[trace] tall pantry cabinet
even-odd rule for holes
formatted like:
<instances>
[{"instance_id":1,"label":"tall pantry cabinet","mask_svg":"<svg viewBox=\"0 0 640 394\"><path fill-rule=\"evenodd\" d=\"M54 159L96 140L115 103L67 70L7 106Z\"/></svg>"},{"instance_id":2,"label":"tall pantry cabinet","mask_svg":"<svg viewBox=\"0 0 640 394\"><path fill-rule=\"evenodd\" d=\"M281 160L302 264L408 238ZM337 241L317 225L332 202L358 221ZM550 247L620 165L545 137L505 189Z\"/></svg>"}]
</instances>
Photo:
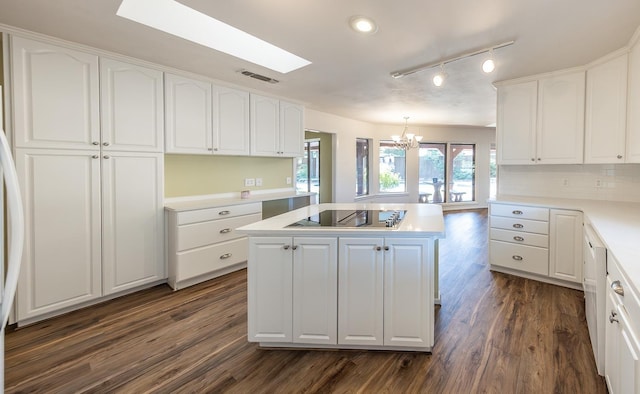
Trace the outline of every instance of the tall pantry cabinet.
<instances>
[{"instance_id":1,"label":"tall pantry cabinet","mask_svg":"<svg viewBox=\"0 0 640 394\"><path fill-rule=\"evenodd\" d=\"M163 232L163 97L161 72L71 49L18 37L11 37L11 56L16 164L25 202L26 236L23 262L16 300L17 322L27 323L99 298L166 279L162 250Z\"/></svg>"}]
</instances>

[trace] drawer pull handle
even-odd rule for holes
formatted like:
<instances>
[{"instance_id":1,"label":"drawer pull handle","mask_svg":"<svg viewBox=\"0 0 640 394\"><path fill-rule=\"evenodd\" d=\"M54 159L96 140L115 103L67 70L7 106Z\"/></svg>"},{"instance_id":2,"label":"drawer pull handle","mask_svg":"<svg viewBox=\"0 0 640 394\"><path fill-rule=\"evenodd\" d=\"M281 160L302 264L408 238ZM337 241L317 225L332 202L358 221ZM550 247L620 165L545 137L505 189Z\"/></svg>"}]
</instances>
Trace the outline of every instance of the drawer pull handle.
<instances>
[{"instance_id":1,"label":"drawer pull handle","mask_svg":"<svg viewBox=\"0 0 640 394\"><path fill-rule=\"evenodd\" d=\"M609 318L610 323L615 323L613 322L619 323L619 320L615 318L617 315L617 313L613 311L611 311Z\"/></svg>"},{"instance_id":2,"label":"drawer pull handle","mask_svg":"<svg viewBox=\"0 0 640 394\"><path fill-rule=\"evenodd\" d=\"M520 236L515 236L512 238L516 241L524 241L524 238Z\"/></svg>"},{"instance_id":3,"label":"drawer pull handle","mask_svg":"<svg viewBox=\"0 0 640 394\"><path fill-rule=\"evenodd\" d=\"M523 212L519 210L516 210L512 211L513 214L518 215L522 215L523 213Z\"/></svg>"},{"instance_id":4,"label":"drawer pull handle","mask_svg":"<svg viewBox=\"0 0 640 394\"><path fill-rule=\"evenodd\" d=\"M230 253L226 253L222 255L221 254L220 259L227 259L231 257L233 255Z\"/></svg>"},{"instance_id":5,"label":"drawer pull handle","mask_svg":"<svg viewBox=\"0 0 640 394\"><path fill-rule=\"evenodd\" d=\"M624 296L624 290L619 280L615 280L617 281L612 282L611 287L613 291L617 294L621 296Z\"/></svg>"},{"instance_id":6,"label":"drawer pull handle","mask_svg":"<svg viewBox=\"0 0 640 394\"><path fill-rule=\"evenodd\" d=\"M220 210L219 215L229 215L230 213L230 211L228 210L223 210L225 211L221 211Z\"/></svg>"},{"instance_id":7,"label":"drawer pull handle","mask_svg":"<svg viewBox=\"0 0 640 394\"><path fill-rule=\"evenodd\" d=\"M224 234L229 233L233 230L230 228L226 228L219 231L221 232L219 233Z\"/></svg>"},{"instance_id":8,"label":"drawer pull handle","mask_svg":"<svg viewBox=\"0 0 640 394\"><path fill-rule=\"evenodd\" d=\"M512 225L514 226L512 227L517 228L521 228L525 227L521 224L517 223Z\"/></svg>"},{"instance_id":9,"label":"drawer pull handle","mask_svg":"<svg viewBox=\"0 0 640 394\"><path fill-rule=\"evenodd\" d=\"M523 257L518 255L514 255L512 256L513 260L520 261L524 260L523 259Z\"/></svg>"}]
</instances>

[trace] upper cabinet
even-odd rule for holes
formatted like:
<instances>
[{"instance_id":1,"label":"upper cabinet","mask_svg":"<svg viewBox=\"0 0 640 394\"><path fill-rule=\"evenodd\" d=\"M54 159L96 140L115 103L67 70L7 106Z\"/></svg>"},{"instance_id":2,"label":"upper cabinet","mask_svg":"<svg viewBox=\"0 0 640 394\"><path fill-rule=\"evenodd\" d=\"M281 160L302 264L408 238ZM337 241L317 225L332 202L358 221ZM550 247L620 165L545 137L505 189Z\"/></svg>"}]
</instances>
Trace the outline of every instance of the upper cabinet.
<instances>
[{"instance_id":1,"label":"upper cabinet","mask_svg":"<svg viewBox=\"0 0 640 394\"><path fill-rule=\"evenodd\" d=\"M249 93L241 90L224 87L214 86L212 87L214 108L213 115L213 154L238 155L249 155L250 151L249 145L250 135L250 108Z\"/></svg>"},{"instance_id":2,"label":"upper cabinet","mask_svg":"<svg viewBox=\"0 0 640 394\"><path fill-rule=\"evenodd\" d=\"M273 98L252 94L251 99L251 154L258 156L297 157L303 155L304 126L304 110L302 106Z\"/></svg>"},{"instance_id":3,"label":"upper cabinet","mask_svg":"<svg viewBox=\"0 0 640 394\"><path fill-rule=\"evenodd\" d=\"M626 155L626 162L631 163L640 163L640 40L639 38L631 48L629 53L628 88L627 116Z\"/></svg>"},{"instance_id":4,"label":"upper cabinet","mask_svg":"<svg viewBox=\"0 0 640 394\"><path fill-rule=\"evenodd\" d=\"M163 89L163 73L159 71L106 58L100 58L102 144L104 150L146 152L163 152L164 116Z\"/></svg>"},{"instance_id":5,"label":"upper cabinet","mask_svg":"<svg viewBox=\"0 0 640 394\"><path fill-rule=\"evenodd\" d=\"M585 140L585 163L625 163L625 141L627 106L627 71L628 55L624 53L610 60L587 69L587 76Z\"/></svg>"},{"instance_id":6,"label":"upper cabinet","mask_svg":"<svg viewBox=\"0 0 640 394\"><path fill-rule=\"evenodd\" d=\"M12 37L11 58L14 84L13 89L15 105L15 129L20 131L15 134L15 146L21 148L48 148L85 149L100 140L98 56L31 40L19 37Z\"/></svg>"},{"instance_id":7,"label":"upper cabinet","mask_svg":"<svg viewBox=\"0 0 640 394\"><path fill-rule=\"evenodd\" d=\"M498 164L573 164L582 163L583 159L585 80L585 75L583 71L548 76L537 80L499 86L498 93L497 127L498 143Z\"/></svg>"}]
</instances>

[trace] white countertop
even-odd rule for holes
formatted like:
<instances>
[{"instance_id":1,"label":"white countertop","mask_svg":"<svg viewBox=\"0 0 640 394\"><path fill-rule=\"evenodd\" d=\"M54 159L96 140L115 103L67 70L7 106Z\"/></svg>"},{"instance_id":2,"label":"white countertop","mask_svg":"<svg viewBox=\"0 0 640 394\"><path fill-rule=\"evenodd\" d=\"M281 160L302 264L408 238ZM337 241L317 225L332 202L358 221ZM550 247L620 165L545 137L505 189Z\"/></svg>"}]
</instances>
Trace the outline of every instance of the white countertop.
<instances>
[{"instance_id":1,"label":"white countertop","mask_svg":"<svg viewBox=\"0 0 640 394\"><path fill-rule=\"evenodd\" d=\"M618 202L553 198L545 198L502 195L490 202L503 203L514 203L533 206L540 206L552 208L579 210L583 212L586 222L590 223L607 248L607 253L612 254L619 264L621 269L634 288L636 294L640 294L640 203Z\"/></svg>"},{"instance_id":2,"label":"white countertop","mask_svg":"<svg viewBox=\"0 0 640 394\"><path fill-rule=\"evenodd\" d=\"M300 197L308 197L317 195L313 192L307 193L298 193L294 191L289 192L267 193L262 194L252 193L249 198L243 199L239 197L209 198L195 197L177 198L167 199L164 204L165 209L177 212L226 206L232 205L247 204L259 202L276 200Z\"/></svg>"},{"instance_id":3,"label":"white countertop","mask_svg":"<svg viewBox=\"0 0 640 394\"><path fill-rule=\"evenodd\" d=\"M443 238L445 233L443 216L441 206L433 204L412 204L390 203L385 204L351 203L333 203L329 204L321 204L308 206L258 222L238 228L238 232L250 235L275 235L279 236L312 235L344 235L348 236L355 235L384 236L427 236ZM318 227L299 227L287 228L286 226L326 210L349 210L347 209L400 210L408 210L397 228L374 227L354 228Z\"/></svg>"}]
</instances>

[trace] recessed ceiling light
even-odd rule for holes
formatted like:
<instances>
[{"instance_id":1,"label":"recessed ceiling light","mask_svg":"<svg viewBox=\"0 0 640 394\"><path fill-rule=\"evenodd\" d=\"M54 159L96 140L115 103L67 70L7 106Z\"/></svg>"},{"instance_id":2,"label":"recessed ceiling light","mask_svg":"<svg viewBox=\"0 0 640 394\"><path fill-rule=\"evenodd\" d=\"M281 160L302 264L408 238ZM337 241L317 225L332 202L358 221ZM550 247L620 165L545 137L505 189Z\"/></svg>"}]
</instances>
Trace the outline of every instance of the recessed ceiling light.
<instances>
[{"instance_id":1,"label":"recessed ceiling light","mask_svg":"<svg viewBox=\"0 0 640 394\"><path fill-rule=\"evenodd\" d=\"M370 18L362 16L354 16L350 18L350 26L356 31L361 33L372 34L377 31L377 26L375 22Z\"/></svg>"},{"instance_id":2,"label":"recessed ceiling light","mask_svg":"<svg viewBox=\"0 0 640 394\"><path fill-rule=\"evenodd\" d=\"M227 24L173 0L123 0L117 12L118 16L128 19L236 57L281 73L286 73L311 64L311 62Z\"/></svg>"}]
</instances>

